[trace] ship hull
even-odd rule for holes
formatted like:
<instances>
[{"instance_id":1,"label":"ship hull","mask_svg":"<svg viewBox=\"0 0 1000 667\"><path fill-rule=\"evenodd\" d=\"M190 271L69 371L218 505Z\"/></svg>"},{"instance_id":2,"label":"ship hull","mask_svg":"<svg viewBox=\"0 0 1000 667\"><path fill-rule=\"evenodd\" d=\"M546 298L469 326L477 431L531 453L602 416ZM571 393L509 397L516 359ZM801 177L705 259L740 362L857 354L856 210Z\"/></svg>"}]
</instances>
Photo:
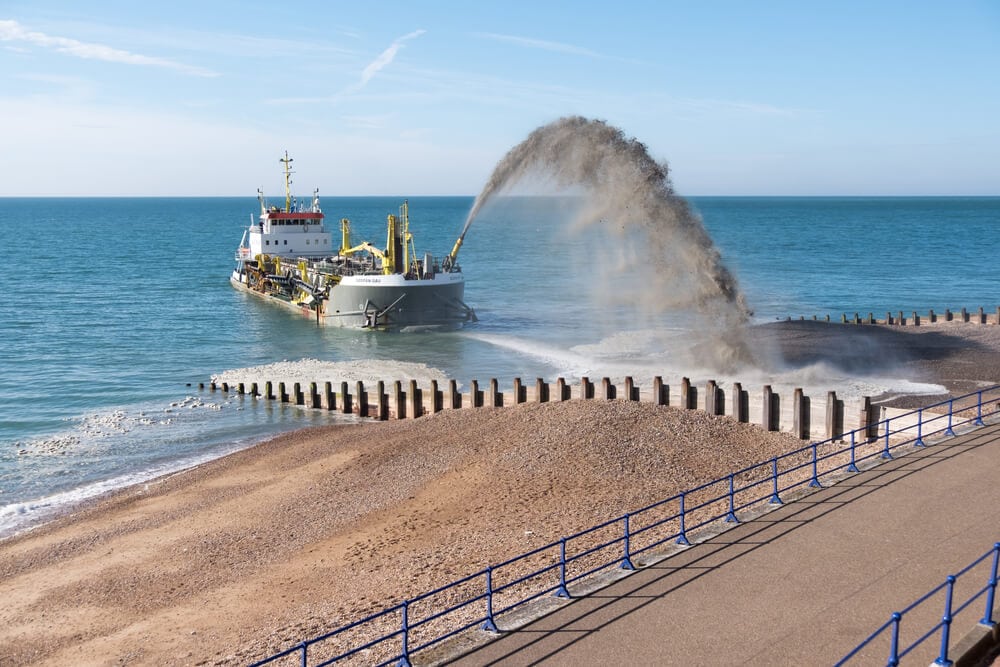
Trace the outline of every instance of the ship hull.
<instances>
[{"instance_id":1,"label":"ship hull","mask_svg":"<svg viewBox=\"0 0 1000 667\"><path fill-rule=\"evenodd\" d=\"M464 302L464 280L461 274L438 274L431 278L407 280L400 276L358 276L346 277L337 285L331 287L328 296L318 305L312 302L296 302L281 294L261 292L247 286L244 274L234 270L230 282L237 288L315 320L321 324L340 327L394 330L418 328L454 330L475 319L473 312Z\"/></svg>"}]
</instances>

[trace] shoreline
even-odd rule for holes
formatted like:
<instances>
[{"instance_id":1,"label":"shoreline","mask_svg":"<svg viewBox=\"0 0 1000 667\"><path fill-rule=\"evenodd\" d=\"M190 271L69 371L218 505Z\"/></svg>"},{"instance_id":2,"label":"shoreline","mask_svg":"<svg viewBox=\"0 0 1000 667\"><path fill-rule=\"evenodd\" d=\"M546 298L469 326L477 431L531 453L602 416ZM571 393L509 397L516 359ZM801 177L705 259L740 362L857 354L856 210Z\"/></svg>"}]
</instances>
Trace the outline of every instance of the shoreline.
<instances>
[{"instance_id":1,"label":"shoreline","mask_svg":"<svg viewBox=\"0 0 1000 667\"><path fill-rule=\"evenodd\" d=\"M538 545L801 445L788 433L772 433L722 417L637 403L574 401L491 409L449 411L415 420L328 425L291 431L221 457L96 498L43 525L0 541L0 595L9 602L0 612L0 652L14 664L107 664L118 661L151 664L241 664ZM1000 382L1000 331L968 330L965 338L927 327L928 338L894 330L886 341L910 356L898 362L920 377L937 377L949 388L977 382ZM807 324L778 325L788 347L806 364L826 342L826 333Z\"/></svg>"},{"instance_id":2,"label":"shoreline","mask_svg":"<svg viewBox=\"0 0 1000 667\"><path fill-rule=\"evenodd\" d=\"M891 390L871 395L873 403L895 408L914 409L960 394L975 391L989 377L1000 378L1000 363L992 353L1000 354L1000 327L992 324L963 323L958 319L914 326L859 325L801 319L755 324L748 329L750 341L764 349L776 344L793 369L822 362L849 373L858 368L894 368L921 383L934 382L945 388L944 392L912 392ZM236 447L233 443L216 446L225 453L202 454L168 464L167 471L140 470L47 496L19 501L0 507L0 511L12 515L22 514L23 506L44 506L41 516L0 528L0 542L33 530L91 503L96 502L136 485L147 484L162 476L185 471L286 434L324 426L307 426L258 436ZM371 384L378 376L360 362L329 362L305 359L298 362L279 362L212 375L213 381L236 383L268 380L306 383L325 372L347 373L348 381L363 380ZM410 371L421 387L429 387L430 379L444 379L444 372L423 364L384 361L382 366ZM853 350L843 349L855 345L864 340L861 353L852 360ZM636 377L636 386L649 390L649 378ZM985 354L961 347L967 343L972 346L985 346ZM964 361L948 361L947 354L956 354L970 358ZM775 379L764 375L757 381L761 386ZM886 358L882 355L887 348L894 352ZM743 388L758 389L755 385L745 383ZM702 384L701 378L695 378L694 387Z\"/></svg>"}]
</instances>

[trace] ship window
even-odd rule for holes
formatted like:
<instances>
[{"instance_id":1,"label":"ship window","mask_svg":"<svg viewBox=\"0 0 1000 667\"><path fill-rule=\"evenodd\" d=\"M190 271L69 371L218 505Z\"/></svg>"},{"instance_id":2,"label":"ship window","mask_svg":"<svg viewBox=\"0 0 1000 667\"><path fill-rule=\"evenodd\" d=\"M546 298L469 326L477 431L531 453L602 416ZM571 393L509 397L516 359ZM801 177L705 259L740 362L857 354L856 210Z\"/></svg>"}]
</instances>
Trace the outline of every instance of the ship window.
<instances>
[{"instance_id":1,"label":"ship window","mask_svg":"<svg viewBox=\"0 0 1000 667\"><path fill-rule=\"evenodd\" d=\"M269 245L270 243L270 241L269 240L265 240L265 245Z\"/></svg>"},{"instance_id":2,"label":"ship window","mask_svg":"<svg viewBox=\"0 0 1000 667\"><path fill-rule=\"evenodd\" d=\"M284 245L287 245L288 241L287 243L287 239L285 240L284 241Z\"/></svg>"},{"instance_id":3,"label":"ship window","mask_svg":"<svg viewBox=\"0 0 1000 667\"><path fill-rule=\"evenodd\" d=\"M309 245L310 243L309 239L306 239L306 245Z\"/></svg>"}]
</instances>

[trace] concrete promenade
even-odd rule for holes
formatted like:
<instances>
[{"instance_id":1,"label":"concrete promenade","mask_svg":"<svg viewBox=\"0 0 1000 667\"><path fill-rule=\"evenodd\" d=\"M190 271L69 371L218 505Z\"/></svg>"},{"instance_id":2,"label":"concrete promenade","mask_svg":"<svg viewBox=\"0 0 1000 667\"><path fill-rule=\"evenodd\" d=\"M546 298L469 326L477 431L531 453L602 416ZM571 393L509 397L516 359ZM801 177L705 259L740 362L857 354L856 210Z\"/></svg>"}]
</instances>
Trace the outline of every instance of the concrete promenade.
<instances>
[{"instance_id":1,"label":"concrete promenade","mask_svg":"<svg viewBox=\"0 0 1000 667\"><path fill-rule=\"evenodd\" d=\"M778 508L639 571L588 597L583 597L448 664L465 665L831 665L888 619L992 547L1000 537L1000 425L996 424L933 443L925 449L906 449L904 454ZM910 643L941 619L945 597L939 593L921 608L904 616L900 644ZM989 562L960 578L955 590L956 605L987 583ZM955 617L952 632L953 643L965 635L985 613L983 598ZM937 632L901 664L928 665L938 656L940 636ZM850 664L884 665L888 654L888 639L882 638Z\"/></svg>"}]
</instances>

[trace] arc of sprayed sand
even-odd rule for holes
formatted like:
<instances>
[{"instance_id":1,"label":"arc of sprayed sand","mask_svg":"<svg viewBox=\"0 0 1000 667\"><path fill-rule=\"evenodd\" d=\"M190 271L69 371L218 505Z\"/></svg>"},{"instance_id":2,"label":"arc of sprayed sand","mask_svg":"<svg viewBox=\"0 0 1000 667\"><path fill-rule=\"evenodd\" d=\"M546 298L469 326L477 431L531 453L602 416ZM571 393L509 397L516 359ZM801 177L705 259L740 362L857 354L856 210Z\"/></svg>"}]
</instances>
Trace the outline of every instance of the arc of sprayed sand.
<instances>
[{"instance_id":1,"label":"arc of sprayed sand","mask_svg":"<svg viewBox=\"0 0 1000 667\"><path fill-rule=\"evenodd\" d=\"M687 301L701 309L714 300L730 304L737 320L746 321L749 311L735 278L725 265L700 219L673 189L667 165L652 158L644 144L602 121L573 116L562 118L535 130L501 159L474 203L461 233L463 239L482 208L498 193L515 184L530 171L540 169L552 176L559 186L583 186L601 205L599 215L591 216L590 225L606 218L617 223L645 225L649 242L644 246L665 284L676 285L677 272L683 270L697 278ZM684 262L683 269L661 260L669 252Z\"/></svg>"}]
</instances>

